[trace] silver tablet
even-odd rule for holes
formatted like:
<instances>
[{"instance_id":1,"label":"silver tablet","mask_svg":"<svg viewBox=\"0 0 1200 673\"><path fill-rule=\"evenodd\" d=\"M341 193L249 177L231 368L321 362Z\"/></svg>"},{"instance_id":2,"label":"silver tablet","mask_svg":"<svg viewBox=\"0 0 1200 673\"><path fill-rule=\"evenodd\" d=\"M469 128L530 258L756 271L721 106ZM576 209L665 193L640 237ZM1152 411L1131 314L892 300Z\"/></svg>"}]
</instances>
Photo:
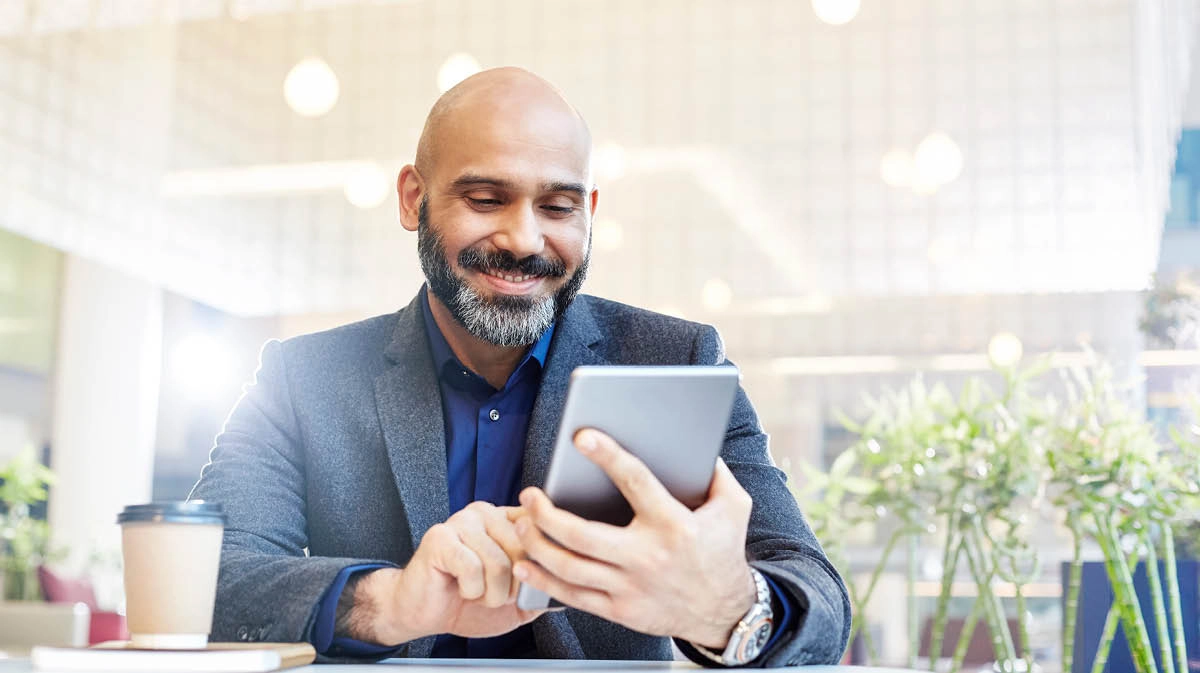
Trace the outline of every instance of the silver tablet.
<instances>
[{"instance_id":1,"label":"silver tablet","mask_svg":"<svg viewBox=\"0 0 1200 673\"><path fill-rule=\"evenodd\" d=\"M585 518L624 526L632 520L632 509L605 473L577 451L572 440L579 429L593 428L603 431L644 462L675 498L693 510L706 501L717 457L724 443L729 418L739 383L739 372L734 366L590 366L574 369L544 489L555 505ZM516 604L523 610L551 607L549 596L527 585L521 585Z\"/></svg>"}]
</instances>

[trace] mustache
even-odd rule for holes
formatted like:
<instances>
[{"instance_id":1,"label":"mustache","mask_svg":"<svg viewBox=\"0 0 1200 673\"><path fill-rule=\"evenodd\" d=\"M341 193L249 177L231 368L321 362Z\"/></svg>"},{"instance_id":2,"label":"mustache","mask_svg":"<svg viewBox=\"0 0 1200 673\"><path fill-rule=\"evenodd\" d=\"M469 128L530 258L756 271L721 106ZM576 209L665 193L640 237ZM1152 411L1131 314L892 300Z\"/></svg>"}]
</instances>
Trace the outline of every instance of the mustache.
<instances>
[{"instance_id":1,"label":"mustache","mask_svg":"<svg viewBox=\"0 0 1200 673\"><path fill-rule=\"evenodd\" d=\"M459 253L458 262L461 268L480 271L495 270L521 275L558 278L566 275L566 265L561 260L552 260L536 255L531 255L518 260L511 252L505 251L486 252L469 247Z\"/></svg>"}]
</instances>

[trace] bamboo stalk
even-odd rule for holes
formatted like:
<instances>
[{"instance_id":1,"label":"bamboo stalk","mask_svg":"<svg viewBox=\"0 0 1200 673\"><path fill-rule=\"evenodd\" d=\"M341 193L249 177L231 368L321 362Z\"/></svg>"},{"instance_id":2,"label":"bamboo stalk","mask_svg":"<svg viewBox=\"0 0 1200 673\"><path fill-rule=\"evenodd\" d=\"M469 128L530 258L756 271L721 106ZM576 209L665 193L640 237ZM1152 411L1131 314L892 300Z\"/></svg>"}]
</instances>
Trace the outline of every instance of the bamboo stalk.
<instances>
[{"instance_id":1,"label":"bamboo stalk","mask_svg":"<svg viewBox=\"0 0 1200 673\"><path fill-rule=\"evenodd\" d=\"M1119 610L1115 600L1109 607L1096 652L1093 659L1092 673L1101 673L1107 664L1112 645L1119 622ZM1136 548L1129 556L1129 562L1136 562L1137 554Z\"/></svg>"},{"instance_id":2,"label":"bamboo stalk","mask_svg":"<svg viewBox=\"0 0 1200 673\"><path fill-rule=\"evenodd\" d=\"M979 618L982 611L982 603L979 597L973 604L972 609L965 621L956 646L950 668L948 673L958 673L961 669L971 640Z\"/></svg>"},{"instance_id":3,"label":"bamboo stalk","mask_svg":"<svg viewBox=\"0 0 1200 673\"><path fill-rule=\"evenodd\" d=\"M978 542L976 547L981 565L987 576L987 592L993 604L999 632L1004 645L1004 654L1010 668L1017 658L1016 652L1003 603L992 589L991 583L996 574L996 568L990 564L991 557L984 552L983 540L991 541L978 518L973 523ZM991 542L991 548L995 549L995 544Z\"/></svg>"},{"instance_id":4,"label":"bamboo stalk","mask_svg":"<svg viewBox=\"0 0 1200 673\"><path fill-rule=\"evenodd\" d=\"M914 533L908 536L906 575L908 634L909 639L908 656L908 669L915 669L919 652L920 629L918 622L919 618L916 593L915 589L917 576L917 561L919 538L918 534Z\"/></svg>"},{"instance_id":5,"label":"bamboo stalk","mask_svg":"<svg viewBox=\"0 0 1200 673\"><path fill-rule=\"evenodd\" d=\"M973 529L967 532L967 543L964 547L972 574L975 580L980 598L984 603L983 615L991 633L995 653L998 658L1003 657L1003 667L1011 667L1013 661L1017 658L1002 605L991 589L992 572L986 566L981 543L979 539L983 536L979 530L980 525L977 519L972 522Z\"/></svg>"},{"instance_id":6,"label":"bamboo stalk","mask_svg":"<svg viewBox=\"0 0 1200 673\"><path fill-rule=\"evenodd\" d=\"M853 615L850 637L851 642L860 629L866 634L866 629L861 629L865 616L866 609L893 549L903 530L902 528L892 534L881 553L879 561L874 568L866 589L859 603L860 609L857 614Z\"/></svg>"},{"instance_id":7,"label":"bamboo stalk","mask_svg":"<svg viewBox=\"0 0 1200 673\"><path fill-rule=\"evenodd\" d=\"M1176 663L1178 673L1189 673L1188 660L1182 617L1180 593L1176 560L1173 530L1170 524L1162 525L1164 552L1163 551L1168 594L1168 606L1170 613Z\"/></svg>"},{"instance_id":8,"label":"bamboo stalk","mask_svg":"<svg viewBox=\"0 0 1200 673\"><path fill-rule=\"evenodd\" d=\"M1028 614L1025 597L1022 588L1022 583L1018 582L1014 582L1014 587L1016 606L1018 613L1018 626L1021 639L1022 651L1023 657L1026 662L1026 673L1032 673L1034 660L1030 636Z\"/></svg>"},{"instance_id":9,"label":"bamboo stalk","mask_svg":"<svg viewBox=\"0 0 1200 673\"><path fill-rule=\"evenodd\" d=\"M1108 610L1092 665L1091 673L1102 673L1107 663L1112 643L1115 637L1116 630L1119 620L1117 606L1115 601Z\"/></svg>"},{"instance_id":10,"label":"bamboo stalk","mask_svg":"<svg viewBox=\"0 0 1200 673\"><path fill-rule=\"evenodd\" d=\"M852 646L855 636L859 634L862 638L867 658L869 664L873 663L877 659L878 653L872 636L869 629L861 629L861 634L859 627L864 609L856 607L855 614L852 615L852 627L848 642ZM857 593L852 582L845 582L853 605L856 606L866 606L857 599Z\"/></svg>"},{"instance_id":11,"label":"bamboo stalk","mask_svg":"<svg viewBox=\"0 0 1200 673\"><path fill-rule=\"evenodd\" d=\"M1104 552L1106 568L1120 614L1125 627L1125 633L1136 670L1140 673L1157 673L1147 630L1133 585L1132 574L1123 553L1119 549L1117 537L1107 516L1094 515L1100 535L1096 536Z\"/></svg>"},{"instance_id":12,"label":"bamboo stalk","mask_svg":"<svg viewBox=\"0 0 1200 673\"><path fill-rule=\"evenodd\" d=\"M1082 570L1082 548L1081 535L1075 525L1071 526L1073 542L1072 549L1072 557L1069 574L1066 602L1064 606L1064 625L1062 645L1062 673L1073 673L1074 660L1074 648L1076 636L1076 627L1078 611L1078 601L1080 590Z\"/></svg>"},{"instance_id":13,"label":"bamboo stalk","mask_svg":"<svg viewBox=\"0 0 1200 673\"><path fill-rule=\"evenodd\" d=\"M930 658L930 672L936 671L936 664L941 657L945 634L945 630L954 577L962 544L954 528L948 530L946 547L943 558L943 571L942 584L935 610L934 622L931 631Z\"/></svg>"},{"instance_id":14,"label":"bamboo stalk","mask_svg":"<svg viewBox=\"0 0 1200 673\"><path fill-rule=\"evenodd\" d=\"M1175 673L1175 667L1169 632L1167 625L1167 617L1162 594L1163 588L1158 569L1158 559L1154 546L1151 541L1147 546L1147 577L1150 585L1151 599L1159 647L1160 669L1164 673Z\"/></svg>"}]
</instances>

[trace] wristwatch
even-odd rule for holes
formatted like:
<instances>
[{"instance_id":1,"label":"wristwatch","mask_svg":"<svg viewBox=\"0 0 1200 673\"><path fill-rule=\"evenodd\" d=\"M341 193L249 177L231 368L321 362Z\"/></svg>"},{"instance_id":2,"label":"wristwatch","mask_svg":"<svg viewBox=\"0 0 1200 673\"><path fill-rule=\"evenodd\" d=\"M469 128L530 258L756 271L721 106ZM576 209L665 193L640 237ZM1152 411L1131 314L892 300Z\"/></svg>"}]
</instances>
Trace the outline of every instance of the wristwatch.
<instances>
[{"instance_id":1,"label":"wristwatch","mask_svg":"<svg viewBox=\"0 0 1200 673\"><path fill-rule=\"evenodd\" d=\"M765 579L759 571L751 568L756 590L756 602L735 626L725 649L719 653L694 643L692 645L698 652L714 662L727 666L740 666L751 662L761 654L773 632L773 612L770 591Z\"/></svg>"}]
</instances>

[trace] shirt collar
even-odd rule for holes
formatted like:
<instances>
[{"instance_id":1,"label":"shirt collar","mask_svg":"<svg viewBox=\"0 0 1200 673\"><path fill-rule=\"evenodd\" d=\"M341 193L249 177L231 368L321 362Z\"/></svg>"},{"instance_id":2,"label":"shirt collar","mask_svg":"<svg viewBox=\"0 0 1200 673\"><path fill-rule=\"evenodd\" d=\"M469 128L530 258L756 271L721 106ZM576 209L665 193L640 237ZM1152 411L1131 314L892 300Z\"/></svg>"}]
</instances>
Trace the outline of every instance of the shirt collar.
<instances>
[{"instance_id":1,"label":"shirt collar","mask_svg":"<svg viewBox=\"0 0 1200 673\"><path fill-rule=\"evenodd\" d=\"M466 369L456 357L434 319L428 299L428 287L424 286L420 294L425 326L436 371L443 372L448 363L457 371ZM518 371L531 359L535 360L539 366L544 366L556 324L552 324L533 345L514 371Z\"/></svg>"}]
</instances>

